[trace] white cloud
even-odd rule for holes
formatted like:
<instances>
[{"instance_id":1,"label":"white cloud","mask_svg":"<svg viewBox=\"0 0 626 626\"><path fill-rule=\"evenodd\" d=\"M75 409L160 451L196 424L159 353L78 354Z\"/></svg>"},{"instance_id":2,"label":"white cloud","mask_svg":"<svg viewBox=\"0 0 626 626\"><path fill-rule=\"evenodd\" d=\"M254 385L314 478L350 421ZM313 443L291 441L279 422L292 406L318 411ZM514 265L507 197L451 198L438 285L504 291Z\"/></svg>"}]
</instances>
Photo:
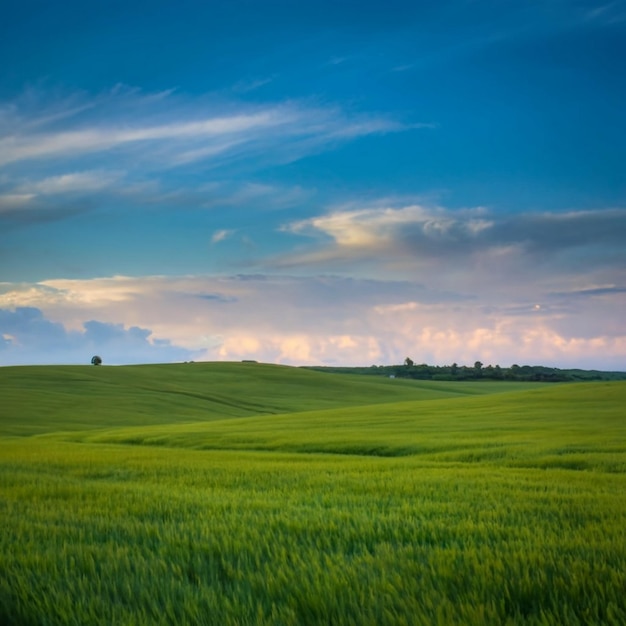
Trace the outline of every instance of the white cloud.
<instances>
[{"instance_id":1,"label":"white cloud","mask_svg":"<svg viewBox=\"0 0 626 626\"><path fill-rule=\"evenodd\" d=\"M12 136L0 139L0 165L22 160L68 155L79 156L86 153L106 151L125 144L162 140L177 140L205 138L226 135L235 135L256 129L272 127L286 123L290 120L281 115L277 109L262 112L226 117L205 118L188 122L146 126L137 124L133 127L110 126L102 128L95 127L76 130Z\"/></svg>"},{"instance_id":2,"label":"white cloud","mask_svg":"<svg viewBox=\"0 0 626 626\"><path fill-rule=\"evenodd\" d=\"M372 247L386 247L397 239L399 232L408 226L418 228L430 239L456 239L461 235L475 235L491 227L494 222L484 218L485 211L481 208L465 211L452 212L439 207L431 208L414 204L399 208L387 207L366 208L355 210L341 210L286 225L283 230L297 233L320 232L330 237L340 246L368 249Z\"/></svg>"},{"instance_id":3,"label":"white cloud","mask_svg":"<svg viewBox=\"0 0 626 626\"><path fill-rule=\"evenodd\" d=\"M35 194L49 195L79 192L89 192L102 190L118 182L123 176L123 172L99 170L92 170L90 171L77 171L49 177L36 181L30 182L25 182L19 185L17 189L24 192L31 197Z\"/></svg>"},{"instance_id":4,"label":"white cloud","mask_svg":"<svg viewBox=\"0 0 626 626\"><path fill-rule=\"evenodd\" d=\"M140 146L144 151L142 160L157 159L160 166L203 160L239 150L244 146L254 154L265 153L268 147L275 151L282 145L291 144L290 159L296 152L304 153L340 139L346 140L370 134L402 131L409 127L386 118L360 115L347 115L337 108L314 107L295 102L257 106L228 103L212 103L204 98L186 99L171 92L163 92L156 97L133 90L115 90L108 95L77 104L78 96L59 103L37 104L34 109L21 110L22 102L4 103L5 117L12 123L0 123L0 166L31 160L67 162L85 155L96 155L116 150L119 157L133 155ZM150 154L145 153L145 145L150 145Z\"/></svg>"},{"instance_id":5,"label":"white cloud","mask_svg":"<svg viewBox=\"0 0 626 626\"><path fill-rule=\"evenodd\" d=\"M347 113L339 108L295 101L258 105L214 100L207 96L187 97L168 91L150 95L121 86L105 94L91 97L78 93L62 98L34 90L12 102L0 103L0 215L14 225L56 220L103 206L112 207L120 198L135 206L168 202L202 209L229 204L287 208L312 195L296 186L281 189L258 178L258 172L269 166L292 162L368 135L404 131L415 127L381 116ZM212 183L220 187L214 194L210 188Z\"/></svg>"},{"instance_id":6,"label":"white cloud","mask_svg":"<svg viewBox=\"0 0 626 626\"><path fill-rule=\"evenodd\" d=\"M134 327L128 328L121 324L104 323L94 320L85 321L80 330L68 330L60 323L51 321L44 316L40 309L29 307L19 307L12 311L0 309L0 327L9 332L2 332L0 344L0 364L27 364L88 363L94 352L105 355L106 363L119 364L138 362L165 362L188 359L196 354L192 352L173 345L167 340L156 340L151 337L152 333L149 329Z\"/></svg>"},{"instance_id":7,"label":"white cloud","mask_svg":"<svg viewBox=\"0 0 626 626\"><path fill-rule=\"evenodd\" d=\"M515 301L505 294L499 299L464 299L411 282L359 280L328 276L305 278L258 276L113 277L88 280L58 280L35 284L3 284L0 289L0 309L11 311L24 306L37 307L50 323L61 324L66 332L84 332L85 323L94 319L103 324L151 329L150 340L168 340L169 344L194 353L196 359L229 360L252 358L262 361L292 364L330 363L363 365L401 362L408 355L417 362L471 364L478 359L487 364L535 364L622 369L626 358L626 341L621 312L626 309L626 290L603 288L602 294L542 296L541 300L520 295ZM0 326L0 333L15 335L14 329Z\"/></svg>"},{"instance_id":8,"label":"white cloud","mask_svg":"<svg viewBox=\"0 0 626 626\"><path fill-rule=\"evenodd\" d=\"M268 211L281 210L302 204L314 195L314 191L305 189L299 186L287 186L238 180L234 181L222 180L204 184L192 191L186 189L186 195L192 195L202 208L233 207L243 209L253 207L258 210Z\"/></svg>"},{"instance_id":9,"label":"white cloud","mask_svg":"<svg viewBox=\"0 0 626 626\"><path fill-rule=\"evenodd\" d=\"M417 275L424 284L444 289L461 290L478 298L495 297L502 291L513 297L545 291L559 291L565 288L579 289L581 283L623 283L622 271L626 258L623 234L626 230L626 209L613 209L551 213L503 214L483 208L457 210L411 204L406 206L340 207L323 214L283 225L282 232L309 237L304 245L263 261L264 267L275 270L294 268L310 272L330 270L362 275L414 279Z\"/></svg>"},{"instance_id":10,"label":"white cloud","mask_svg":"<svg viewBox=\"0 0 626 626\"><path fill-rule=\"evenodd\" d=\"M234 231L226 229L220 229L222 230L215 231L211 238L211 243L215 244L225 240L232 235Z\"/></svg>"},{"instance_id":11,"label":"white cloud","mask_svg":"<svg viewBox=\"0 0 626 626\"><path fill-rule=\"evenodd\" d=\"M276 77L275 75L270 77L260 78L248 80L243 80L236 83L232 88L234 92L241 93L246 93L254 91L274 81Z\"/></svg>"},{"instance_id":12,"label":"white cloud","mask_svg":"<svg viewBox=\"0 0 626 626\"><path fill-rule=\"evenodd\" d=\"M7 211L14 211L23 207L27 207L35 197L35 194L29 193L12 193L10 194L4 194L0 195L0 213Z\"/></svg>"}]
</instances>

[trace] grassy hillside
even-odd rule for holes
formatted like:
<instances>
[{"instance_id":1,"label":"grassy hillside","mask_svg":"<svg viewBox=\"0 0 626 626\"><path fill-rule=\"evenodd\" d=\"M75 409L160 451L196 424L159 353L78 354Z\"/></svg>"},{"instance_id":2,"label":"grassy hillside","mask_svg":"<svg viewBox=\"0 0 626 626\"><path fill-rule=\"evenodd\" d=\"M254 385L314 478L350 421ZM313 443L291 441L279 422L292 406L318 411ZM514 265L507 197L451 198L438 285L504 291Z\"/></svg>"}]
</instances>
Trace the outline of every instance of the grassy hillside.
<instances>
[{"instance_id":1,"label":"grassy hillside","mask_svg":"<svg viewBox=\"0 0 626 626\"><path fill-rule=\"evenodd\" d=\"M265 416L194 424L179 424L128 428L63 435L64 439L93 443L123 443L200 449L249 450L389 456L413 455L424 461L494 462L498 464L579 469L598 468L607 471L626 472L626 419L620 407L626 406L626 383L590 383L586 384L544 388L540 390L504 393L499 395L405 402L286 414L269 418Z\"/></svg>"},{"instance_id":2,"label":"grassy hillside","mask_svg":"<svg viewBox=\"0 0 626 626\"><path fill-rule=\"evenodd\" d=\"M501 384L376 380L251 364L192 364L114 368L6 368L0 372L2 398L10 398L11 414L2 411L0 449L0 623L16 626L140 624L291 625L312 624L431 625L624 625L626 617L626 383L617 382L507 388Z\"/></svg>"},{"instance_id":3,"label":"grassy hillside","mask_svg":"<svg viewBox=\"0 0 626 626\"><path fill-rule=\"evenodd\" d=\"M180 364L128 366L122 367L60 366L0 367L0 394L2 398L2 410L0 414L0 434L23 435L64 430L100 428L108 426L142 425L197 421L381 403L449 397L460 395L505 391L508 387L491 384L464 383L454 386L428 381L404 381L381 378L372 380L357 376L334 376L296 368L250 363L190 363Z\"/></svg>"}]
</instances>

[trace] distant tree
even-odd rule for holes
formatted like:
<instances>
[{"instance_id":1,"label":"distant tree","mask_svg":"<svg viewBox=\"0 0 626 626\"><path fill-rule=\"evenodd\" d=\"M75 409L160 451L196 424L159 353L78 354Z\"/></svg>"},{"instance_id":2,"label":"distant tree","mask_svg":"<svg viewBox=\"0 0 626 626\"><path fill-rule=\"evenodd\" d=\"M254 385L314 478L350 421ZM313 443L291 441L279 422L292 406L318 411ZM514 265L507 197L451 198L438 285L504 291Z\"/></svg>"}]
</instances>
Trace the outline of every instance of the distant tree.
<instances>
[{"instance_id":1,"label":"distant tree","mask_svg":"<svg viewBox=\"0 0 626 626\"><path fill-rule=\"evenodd\" d=\"M451 365L450 370L451 374L455 376L457 375L458 371L458 364L455 362Z\"/></svg>"},{"instance_id":2,"label":"distant tree","mask_svg":"<svg viewBox=\"0 0 626 626\"><path fill-rule=\"evenodd\" d=\"M414 361L411 358L407 357L406 358L403 364L407 367L411 367L414 365Z\"/></svg>"},{"instance_id":3,"label":"distant tree","mask_svg":"<svg viewBox=\"0 0 626 626\"><path fill-rule=\"evenodd\" d=\"M102 360L100 356L96 355L92 357L91 362L92 365L98 366L102 364Z\"/></svg>"}]
</instances>

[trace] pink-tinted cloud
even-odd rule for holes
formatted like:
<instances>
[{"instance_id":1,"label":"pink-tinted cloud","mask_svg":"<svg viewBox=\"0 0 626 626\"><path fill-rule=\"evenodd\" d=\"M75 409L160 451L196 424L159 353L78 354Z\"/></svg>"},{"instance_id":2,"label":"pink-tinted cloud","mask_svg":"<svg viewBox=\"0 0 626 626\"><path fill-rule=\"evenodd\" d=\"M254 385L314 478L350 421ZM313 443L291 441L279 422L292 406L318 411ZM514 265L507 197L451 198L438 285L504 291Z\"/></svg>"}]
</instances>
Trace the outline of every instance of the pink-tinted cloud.
<instances>
[{"instance_id":1,"label":"pink-tinted cloud","mask_svg":"<svg viewBox=\"0 0 626 626\"><path fill-rule=\"evenodd\" d=\"M299 365L325 363L363 365L402 362L407 355L417 362L471 364L476 360L505 366L513 363L609 369L623 369L626 352L626 331L614 322L616 310L626 307L626 293L605 288L584 298L576 296L579 310L559 299L546 303L523 301L500 303L465 299L452 293L428 289L418 283L348 279L328 276L307 278L254 275L226 277L117 277L78 281L56 280L38 284L4 285L0 300L0 308L10 311L20 306L38 307L49 323L61 325L65 332L84 332L86 322L94 319L103 324L151 329L150 342L164 341L204 360L235 360L251 358L261 361ZM581 322L595 312L596 325L589 326ZM132 353L128 361L137 363L139 353Z\"/></svg>"}]
</instances>

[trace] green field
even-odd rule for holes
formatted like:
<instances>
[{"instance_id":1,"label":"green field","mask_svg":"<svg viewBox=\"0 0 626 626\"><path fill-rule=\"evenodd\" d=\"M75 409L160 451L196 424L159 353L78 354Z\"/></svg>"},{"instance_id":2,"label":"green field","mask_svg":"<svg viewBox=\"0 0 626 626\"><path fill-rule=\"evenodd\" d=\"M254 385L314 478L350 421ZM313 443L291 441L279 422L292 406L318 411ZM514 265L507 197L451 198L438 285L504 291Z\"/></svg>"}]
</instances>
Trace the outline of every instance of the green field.
<instances>
[{"instance_id":1,"label":"green field","mask_svg":"<svg viewBox=\"0 0 626 626\"><path fill-rule=\"evenodd\" d=\"M0 623L9 625L244 624L498 625L529 624L626 625L626 382L600 382L550 385L496 382L443 382L378 378L247 363L188 364L121 367L0 367Z\"/></svg>"}]
</instances>

